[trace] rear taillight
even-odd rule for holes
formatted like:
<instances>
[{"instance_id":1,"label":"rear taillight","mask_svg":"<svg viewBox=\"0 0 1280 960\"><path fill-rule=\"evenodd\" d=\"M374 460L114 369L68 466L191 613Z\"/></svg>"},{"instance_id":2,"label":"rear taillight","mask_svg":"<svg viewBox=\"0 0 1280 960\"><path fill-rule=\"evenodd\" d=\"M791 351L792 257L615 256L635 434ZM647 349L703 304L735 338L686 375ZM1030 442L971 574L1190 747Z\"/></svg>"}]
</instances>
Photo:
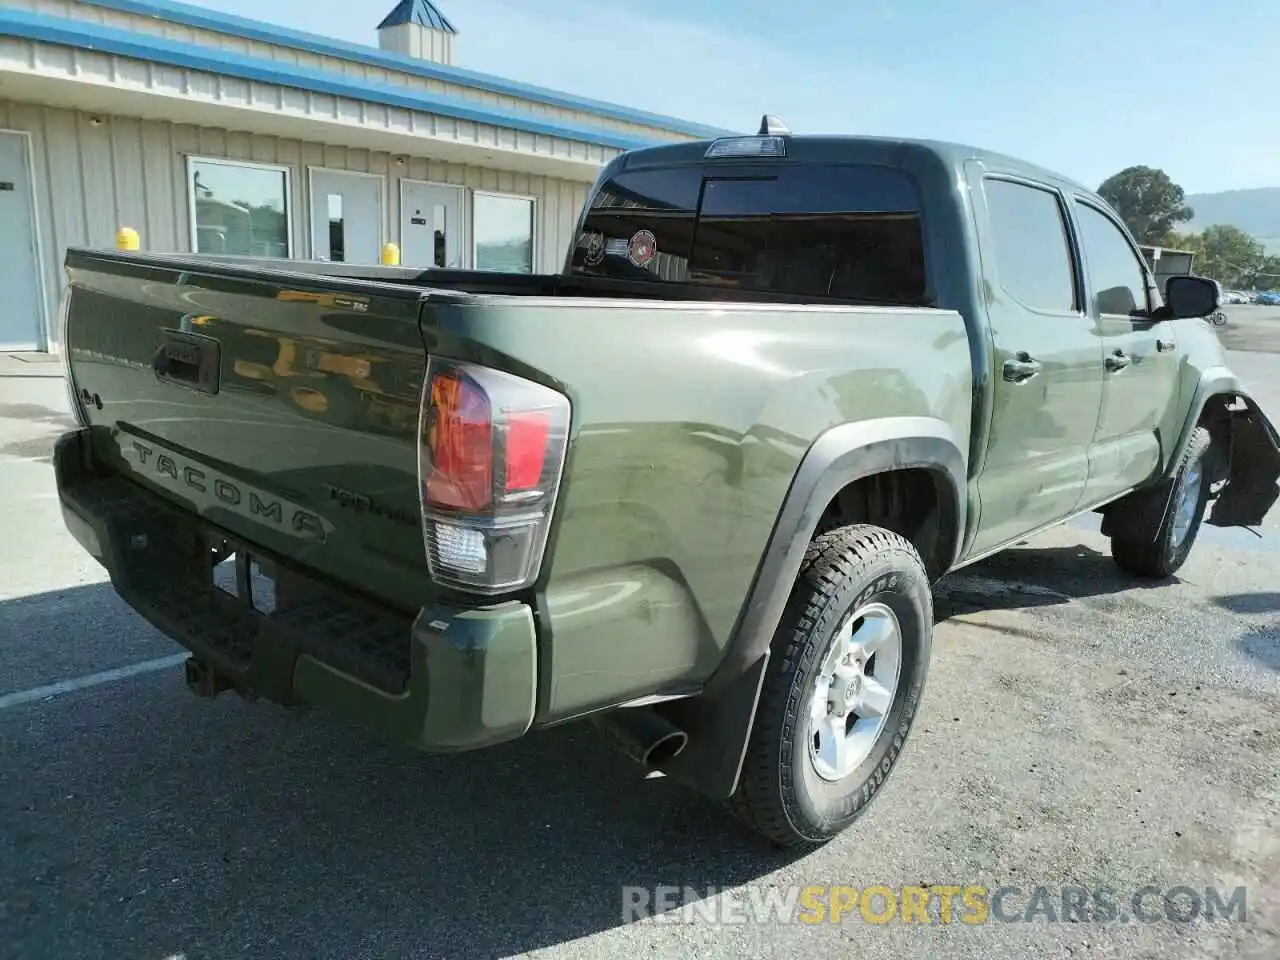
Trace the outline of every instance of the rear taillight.
<instances>
[{"instance_id":1,"label":"rear taillight","mask_svg":"<svg viewBox=\"0 0 1280 960\"><path fill-rule=\"evenodd\" d=\"M531 381L479 365L431 357L424 378L420 410L419 467L424 541L431 575L440 584L491 595L526 587L538 578L564 462L570 418L570 403L563 394Z\"/></svg>"}]
</instances>

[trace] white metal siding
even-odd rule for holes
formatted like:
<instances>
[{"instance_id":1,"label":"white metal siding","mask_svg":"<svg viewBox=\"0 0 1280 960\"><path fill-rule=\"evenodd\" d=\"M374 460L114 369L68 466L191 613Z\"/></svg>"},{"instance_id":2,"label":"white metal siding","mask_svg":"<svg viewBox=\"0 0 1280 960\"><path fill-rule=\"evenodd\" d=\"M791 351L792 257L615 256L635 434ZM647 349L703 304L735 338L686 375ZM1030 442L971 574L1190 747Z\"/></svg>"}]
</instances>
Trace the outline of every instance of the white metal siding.
<instances>
[{"instance_id":1,"label":"white metal siding","mask_svg":"<svg viewBox=\"0 0 1280 960\"><path fill-rule=\"evenodd\" d=\"M177 114L183 102L199 106L242 110L254 115L260 126L279 118L292 122L321 122L351 127L370 134L403 137L432 137L470 147L487 147L600 167L622 151L615 148L386 105L198 71L165 66L100 52L0 35L0 68L14 78L13 89L21 90L27 80L83 84L93 98L145 95L173 105L168 109ZM86 105L83 99L51 101L63 106Z\"/></svg>"},{"instance_id":2,"label":"white metal siding","mask_svg":"<svg viewBox=\"0 0 1280 960\"><path fill-rule=\"evenodd\" d=\"M346 59L319 55L165 21L76 2L72 0L7 0L11 5L36 13L80 20L197 45L316 69L364 81L407 87L411 90L466 99L489 106L526 111L543 118L635 135L675 141L694 140L693 136L652 126L628 122L497 94L458 84L439 81Z\"/></svg>"},{"instance_id":3,"label":"white metal siding","mask_svg":"<svg viewBox=\"0 0 1280 960\"><path fill-rule=\"evenodd\" d=\"M64 281L62 266L67 246L113 247L118 226L131 226L141 234L142 249L160 252L191 251L185 160L187 155L269 162L290 167L294 257L307 257L308 220L306 166L382 174L387 178L384 232L394 242L400 241L400 178L459 185L472 189L536 197L536 268L547 273L560 270L576 218L586 199L590 184L410 157L401 162L389 153L174 123L105 115L90 115L41 105L0 100L0 128L30 132L47 303L46 331L52 322ZM470 197L464 207L469 237Z\"/></svg>"}]
</instances>

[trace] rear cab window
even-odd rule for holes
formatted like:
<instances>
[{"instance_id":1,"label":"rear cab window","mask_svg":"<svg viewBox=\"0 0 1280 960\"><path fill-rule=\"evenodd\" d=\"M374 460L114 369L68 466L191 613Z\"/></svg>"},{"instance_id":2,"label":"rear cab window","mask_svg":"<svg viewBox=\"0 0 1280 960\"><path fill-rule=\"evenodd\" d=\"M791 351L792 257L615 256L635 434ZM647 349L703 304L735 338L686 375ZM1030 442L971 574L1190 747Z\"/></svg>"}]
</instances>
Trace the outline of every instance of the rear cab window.
<instances>
[{"instance_id":1,"label":"rear cab window","mask_svg":"<svg viewBox=\"0 0 1280 960\"><path fill-rule=\"evenodd\" d=\"M621 172L599 187L584 218L569 266L573 275L679 283L790 295L815 300L829 299L912 305L929 304L920 195L914 179L902 169L864 164L794 164L752 169L689 165Z\"/></svg>"}]
</instances>

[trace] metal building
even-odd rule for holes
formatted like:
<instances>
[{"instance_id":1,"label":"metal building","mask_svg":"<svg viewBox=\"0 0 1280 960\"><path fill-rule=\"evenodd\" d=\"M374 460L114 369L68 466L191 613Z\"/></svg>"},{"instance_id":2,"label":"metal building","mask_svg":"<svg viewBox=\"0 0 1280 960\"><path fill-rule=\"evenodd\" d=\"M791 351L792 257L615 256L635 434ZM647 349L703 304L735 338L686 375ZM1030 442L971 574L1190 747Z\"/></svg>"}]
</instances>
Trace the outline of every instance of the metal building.
<instances>
[{"instance_id":1,"label":"metal building","mask_svg":"<svg viewBox=\"0 0 1280 960\"><path fill-rule=\"evenodd\" d=\"M1140 249L1148 265L1159 288L1163 292L1168 279L1173 276L1188 275L1192 273L1195 254L1191 251L1147 245L1141 245Z\"/></svg>"},{"instance_id":2,"label":"metal building","mask_svg":"<svg viewBox=\"0 0 1280 960\"><path fill-rule=\"evenodd\" d=\"M628 147L722 135L727 131L572 96L458 68L453 63L458 31L428 0L401 0L378 27L379 48L343 42L167 0L15 0L0 10L0 285L7 292L0 314L0 350L57 350L55 313L64 281L61 265L67 245L112 246L122 225L137 230L144 251L215 252L377 263L384 243L397 243L405 265L534 271L558 270L587 189L604 163Z\"/></svg>"}]
</instances>

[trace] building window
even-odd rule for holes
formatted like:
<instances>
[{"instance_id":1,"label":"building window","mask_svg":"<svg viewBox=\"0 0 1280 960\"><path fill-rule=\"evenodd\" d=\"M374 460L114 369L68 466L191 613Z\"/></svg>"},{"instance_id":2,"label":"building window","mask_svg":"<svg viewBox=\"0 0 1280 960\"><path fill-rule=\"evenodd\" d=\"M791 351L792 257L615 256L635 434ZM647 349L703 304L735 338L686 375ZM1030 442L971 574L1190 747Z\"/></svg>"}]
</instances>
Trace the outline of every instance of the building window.
<instances>
[{"instance_id":1,"label":"building window","mask_svg":"<svg viewBox=\"0 0 1280 960\"><path fill-rule=\"evenodd\" d=\"M534 219L535 201L530 198L476 192L473 197L474 268L479 270L529 274L534 272Z\"/></svg>"},{"instance_id":2,"label":"building window","mask_svg":"<svg viewBox=\"0 0 1280 960\"><path fill-rule=\"evenodd\" d=\"M292 255L290 220L290 179L288 168L231 161L188 158L188 186L192 228L192 247L196 253L288 258Z\"/></svg>"}]
</instances>

